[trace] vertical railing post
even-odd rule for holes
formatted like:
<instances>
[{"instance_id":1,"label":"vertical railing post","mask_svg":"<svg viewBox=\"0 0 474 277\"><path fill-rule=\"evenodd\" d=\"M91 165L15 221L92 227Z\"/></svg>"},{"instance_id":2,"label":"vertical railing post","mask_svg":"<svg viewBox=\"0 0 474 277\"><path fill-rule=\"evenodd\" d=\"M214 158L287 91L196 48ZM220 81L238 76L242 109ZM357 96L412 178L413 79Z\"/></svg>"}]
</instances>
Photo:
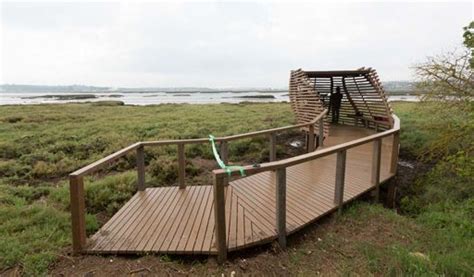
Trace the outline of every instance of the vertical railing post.
<instances>
[{"instance_id":1,"label":"vertical railing post","mask_svg":"<svg viewBox=\"0 0 474 277\"><path fill-rule=\"evenodd\" d=\"M379 201L380 187L379 189L380 183L380 177L381 155L381 150L382 142L381 138L377 138L379 139L374 140L373 145L372 169L372 175L371 182L372 180L372 185L375 186L375 197L377 202Z\"/></svg>"},{"instance_id":2,"label":"vertical railing post","mask_svg":"<svg viewBox=\"0 0 474 277\"><path fill-rule=\"evenodd\" d=\"M318 146L321 147L323 146L324 136L324 122L322 117L319 121L319 125L318 128L319 126L318 135Z\"/></svg>"},{"instance_id":3,"label":"vertical railing post","mask_svg":"<svg viewBox=\"0 0 474 277\"><path fill-rule=\"evenodd\" d=\"M280 168L276 170L276 226L279 244L282 249L286 249L286 168Z\"/></svg>"},{"instance_id":4,"label":"vertical railing post","mask_svg":"<svg viewBox=\"0 0 474 277\"><path fill-rule=\"evenodd\" d=\"M343 202L344 194L345 177L346 161L346 150L342 150L342 151L337 152L336 169L335 191L334 202L338 207L340 214L342 211Z\"/></svg>"},{"instance_id":5,"label":"vertical railing post","mask_svg":"<svg viewBox=\"0 0 474 277\"><path fill-rule=\"evenodd\" d=\"M228 162L228 145L227 141L224 141L224 140L220 142L220 155L222 160L226 165Z\"/></svg>"},{"instance_id":6,"label":"vertical railing post","mask_svg":"<svg viewBox=\"0 0 474 277\"><path fill-rule=\"evenodd\" d=\"M73 252L76 254L80 253L83 249L86 243L85 209L84 188L83 176L70 176L70 200L71 212L72 230L73 248Z\"/></svg>"},{"instance_id":7,"label":"vertical railing post","mask_svg":"<svg viewBox=\"0 0 474 277\"><path fill-rule=\"evenodd\" d=\"M136 153L137 173L137 191L141 191L145 190L145 165L144 150L144 146L142 145L137 148Z\"/></svg>"},{"instance_id":8,"label":"vertical railing post","mask_svg":"<svg viewBox=\"0 0 474 277\"><path fill-rule=\"evenodd\" d=\"M308 140L307 151L308 153L314 151L314 124L312 123L313 124L309 124L308 136Z\"/></svg>"},{"instance_id":9,"label":"vertical railing post","mask_svg":"<svg viewBox=\"0 0 474 277\"><path fill-rule=\"evenodd\" d=\"M276 135L275 133L271 133L269 136L269 161L271 162L276 160Z\"/></svg>"},{"instance_id":10,"label":"vertical railing post","mask_svg":"<svg viewBox=\"0 0 474 277\"><path fill-rule=\"evenodd\" d=\"M185 182L185 171L186 167L185 162L185 151L184 146L186 146L182 143L179 143L178 146L178 177L179 189L183 189L186 187Z\"/></svg>"},{"instance_id":11,"label":"vertical railing post","mask_svg":"<svg viewBox=\"0 0 474 277\"><path fill-rule=\"evenodd\" d=\"M222 161L227 165L228 163L228 142L224 140L223 139L220 143L220 156ZM227 176L223 178L223 181L224 185L228 185L230 177L228 176Z\"/></svg>"},{"instance_id":12,"label":"vertical railing post","mask_svg":"<svg viewBox=\"0 0 474 277\"><path fill-rule=\"evenodd\" d=\"M223 175L214 175L213 189L214 201L215 230L216 242L218 253L217 259L219 264L222 264L227 258L226 230L225 207L224 180Z\"/></svg>"},{"instance_id":13,"label":"vertical railing post","mask_svg":"<svg viewBox=\"0 0 474 277\"><path fill-rule=\"evenodd\" d=\"M399 150L400 135L399 132L397 132L393 134L392 151L391 156L391 160L390 173L394 175L396 173L397 169L398 160Z\"/></svg>"}]
</instances>

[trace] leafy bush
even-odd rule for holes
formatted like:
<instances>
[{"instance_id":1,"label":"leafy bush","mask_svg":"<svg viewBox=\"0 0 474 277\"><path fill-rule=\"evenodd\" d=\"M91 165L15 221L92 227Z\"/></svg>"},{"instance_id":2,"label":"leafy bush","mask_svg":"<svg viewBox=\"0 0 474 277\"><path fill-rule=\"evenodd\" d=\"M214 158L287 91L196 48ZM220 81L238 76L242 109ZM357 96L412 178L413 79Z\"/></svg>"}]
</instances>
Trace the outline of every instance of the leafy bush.
<instances>
[{"instance_id":1,"label":"leafy bush","mask_svg":"<svg viewBox=\"0 0 474 277\"><path fill-rule=\"evenodd\" d=\"M85 186L85 191L86 205L88 212L95 214L106 211L108 215L112 215L127 201L132 197L136 190L136 172L126 172L109 176L96 180L90 180L90 182L86 181Z\"/></svg>"},{"instance_id":2,"label":"leafy bush","mask_svg":"<svg viewBox=\"0 0 474 277\"><path fill-rule=\"evenodd\" d=\"M178 163L176 158L172 158L168 156L160 156L160 157L153 159L147 169L151 176L153 180L153 182L159 186L167 185L176 184L178 179ZM198 175L202 172L202 169L195 167L189 159L185 161L185 174L187 178L191 178Z\"/></svg>"}]
</instances>

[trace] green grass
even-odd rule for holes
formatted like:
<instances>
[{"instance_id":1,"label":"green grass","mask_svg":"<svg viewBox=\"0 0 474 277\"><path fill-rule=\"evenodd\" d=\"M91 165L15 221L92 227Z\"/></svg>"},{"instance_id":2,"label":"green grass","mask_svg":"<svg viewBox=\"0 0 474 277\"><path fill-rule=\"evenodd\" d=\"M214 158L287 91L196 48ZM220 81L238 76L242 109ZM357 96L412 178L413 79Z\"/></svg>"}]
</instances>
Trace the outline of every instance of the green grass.
<instances>
[{"instance_id":1,"label":"green grass","mask_svg":"<svg viewBox=\"0 0 474 277\"><path fill-rule=\"evenodd\" d=\"M406 103L396 105L395 110L402 120L401 146L403 151L423 161L429 161L434 165L429 171L417 178L414 184L402 188L404 196L401 203L402 212L407 215L413 217L415 221L427 231L427 235L421 238L418 242L430 257L430 262L422 261L415 257L406 255L407 249L397 247L396 258L405 265L406 272L414 274L429 273L443 274L455 276L472 276L474 270L474 128L473 103L467 103L451 106L447 104L422 103L414 104Z\"/></svg>"},{"instance_id":2,"label":"green grass","mask_svg":"<svg viewBox=\"0 0 474 277\"><path fill-rule=\"evenodd\" d=\"M70 104L66 105L0 106L0 272L7 267L21 266L25 275L41 275L46 273L52 261L70 249L69 191L67 184L67 174L102 157L137 141L146 140L205 137L209 134L220 136L293 124L294 120L289 104L162 105L141 107L86 104ZM428 275L473 276L474 222L472 138L472 106L445 113L435 113L436 107L428 104L396 103L393 108L402 121L401 143L402 153L434 162L435 166L410 186L402 203L403 217L376 205L364 204L352 206L336 221L343 230L352 230L350 235L369 234L368 238L379 238L383 234L387 236L383 243L376 239L358 238L354 241L344 241L332 231L319 242L310 241L288 254L290 272L303 275L314 275L325 260L333 262L335 272L348 275L352 273L383 275ZM99 174L86 178L87 232L92 234L101 224L100 219L112 215L135 191L136 176L134 154L121 159ZM176 183L176 150L172 147L146 148L147 186ZM234 142L229 145L231 161L248 163L264 161L268 155L263 138ZM193 160L201 157L212 159L209 145L186 147L187 177L197 183L206 183L206 168ZM328 252L335 247L340 250L347 246L351 256L334 256ZM317 251L318 255L306 255L307 250Z\"/></svg>"}]
</instances>

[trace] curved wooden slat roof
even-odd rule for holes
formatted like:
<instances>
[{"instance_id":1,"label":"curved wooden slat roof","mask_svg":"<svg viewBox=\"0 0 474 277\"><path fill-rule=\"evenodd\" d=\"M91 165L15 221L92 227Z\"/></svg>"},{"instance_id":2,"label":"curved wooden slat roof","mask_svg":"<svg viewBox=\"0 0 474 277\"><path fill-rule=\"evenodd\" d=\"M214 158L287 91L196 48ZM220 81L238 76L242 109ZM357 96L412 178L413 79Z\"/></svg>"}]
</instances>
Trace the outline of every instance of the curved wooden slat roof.
<instances>
[{"instance_id":1,"label":"curved wooden slat roof","mask_svg":"<svg viewBox=\"0 0 474 277\"><path fill-rule=\"evenodd\" d=\"M289 88L289 96L292 109L297 119L298 123L306 123L311 121L324 111L325 108L314 85L303 70L299 69L291 72ZM326 138L328 136L329 128L328 122L325 118L324 123L324 132ZM319 121L315 126L315 130L318 130L319 126Z\"/></svg>"},{"instance_id":2,"label":"curved wooden slat roof","mask_svg":"<svg viewBox=\"0 0 474 277\"><path fill-rule=\"evenodd\" d=\"M393 127L392 110L386 96L382 85L375 69L362 67L356 70L326 71L305 71L301 69L291 71L289 91L290 99L292 108L299 123L307 122L316 116L329 106L329 97L331 93L336 90L336 87L340 87L343 97L340 110L340 123L350 125L357 125L355 116L362 117L365 119L380 122L386 122L385 128L389 128Z\"/></svg>"}]
</instances>

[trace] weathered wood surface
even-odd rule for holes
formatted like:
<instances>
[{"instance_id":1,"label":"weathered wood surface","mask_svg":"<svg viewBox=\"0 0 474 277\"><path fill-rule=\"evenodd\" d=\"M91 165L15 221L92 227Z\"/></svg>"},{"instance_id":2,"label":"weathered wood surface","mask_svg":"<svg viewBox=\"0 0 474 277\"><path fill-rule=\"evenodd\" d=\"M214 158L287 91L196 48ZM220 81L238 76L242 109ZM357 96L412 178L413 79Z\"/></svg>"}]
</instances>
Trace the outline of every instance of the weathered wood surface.
<instances>
[{"instance_id":1,"label":"weathered wood surface","mask_svg":"<svg viewBox=\"0 0 474 277\"><path fill-rule=\"evenodd\" d=\"M229 252L255 245L269 242L278 238L276 227L277 220L277 174L273 171L267 171L232 181L228 186L219 186L223 190L214 191L212 185L202 186L189 186L184 190L177 187L157 187L138 192L94 235L89 240L84 252L93 253L144 253L148 252L192 254L218 254L218 236L216 236L216 216L222 219L222 209L215 213L214 194L224 194L225 201L218 203L219 207L225 206L225 224L217 228L225 233L225 244ZM286 234L291 234L324 215L338 208L338 204L334 202L336 178L336 153L286 168L285 215ZM373 143L366 143L347 150L346 156L343 201L346 202L373 188L372 177L372 169ZM325 142L325 147L330 147L375 134L372 130L346 126L334 126L331 130L331 135ZM392 176L390 170L392 166L391 155L396 152L392 146L392 136L381 140L382 157L380 167L380 181L383 182ZM280 184L282 179L280 172Z\"/></svg>"},{"instance_id":2,"label":"weathered wood surface","mask_svg":"<svg viewBox=\"0 0 474 277\"><path fill-rule=\"evenodd\" d=\"M381 127L388 129L393 126L392 116L392 109L389 104L382 85L375 70L371 68L361 68L357 70L335 71L304 71L300 69L292 71L290 78L289 94L292 108L299 123L306 122L310 120L324 108L329 108L329 98L331 93L334 92L336 87L340 87L343 96L340 109L340 118L339 122L348 125L356 125L361 118L367 121L374 122L381 117L388 121L373 125L372 128ZM328 121L331 121L331 112L328 115ZM325 135L328 132L325 125ZM354 116L363 114L363 116L356 117Z\"/></svg>"}]
</instances>

